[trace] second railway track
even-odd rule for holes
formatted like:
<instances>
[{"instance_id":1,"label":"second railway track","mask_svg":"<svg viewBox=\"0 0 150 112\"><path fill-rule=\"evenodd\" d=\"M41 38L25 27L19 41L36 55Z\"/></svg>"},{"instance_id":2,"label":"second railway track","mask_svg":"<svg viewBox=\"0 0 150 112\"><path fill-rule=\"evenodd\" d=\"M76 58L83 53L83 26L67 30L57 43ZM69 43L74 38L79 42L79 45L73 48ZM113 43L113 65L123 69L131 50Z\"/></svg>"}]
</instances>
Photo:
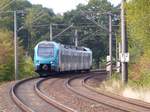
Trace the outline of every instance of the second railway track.
<instances>
[{"instance_id":1,"label":"second railway track","mask_svg":"<svg viewBox=\"0 0 150 112\"><path fill-rule=\"evenodd\" d=\"M89 84L88 85L88 80L92 79L95 77L93 76L88 76L83 79L85 80L82 80L82 85L88 89L95 92L99 94L101 94L108 97L116 99L120 101L130 103L128 104L136 105L143 108L148 109L149 109L150 112L150 104L139 100L135 100L130 98L126 98L116 94L108 93L110 92L99 91Z\"/></svg>"},{"instance_id":2,"label":"second railway track","mask_svg":"<svg viewBox=\"0 0 150 112\"><path fill-rule=\"evenodd\" d=\"M99 103L102 104L104 104L116 109L129 112L149 112L150 110L150 105L147 103L139 101L129 99L119 96L109 93L103 92L99 92L97 91L92 87L88 85L87 85L86 81L95 76L96 75L88 75L90 76L83 77L81 76L73 77L66 82L67 87L72 91L79 95L81 95L81 96L89 99ZM99 76L100 78L100 75Z\"/></svg>"},{"instance_id":3,"label":"second railway track","mask_svg":"<svg viewBox=\"0 0 150 112\"><path fill-rule=\"evenodd\" d=\"M65 83L68 78L70 79L73 76L71 75L69 76L60 77L45 80L38 82L40 83L40 87L38 87L40 91L39 95L40 93L41 94L40 96L44 97L42 98L44 99L48 97L49 98L48 102L52 103L51 99L54 99L62 105L66 107L66 106L70 108L75 111L80 112L121 112L120 110L112 108L102 104L100 105L96 102L89 99L83 97L71 91L67 88ZM83 74L76 74L79 76L87 75L85 73ZM38 84L37 86L39 86Z\"/></svg>"}]
</instances>

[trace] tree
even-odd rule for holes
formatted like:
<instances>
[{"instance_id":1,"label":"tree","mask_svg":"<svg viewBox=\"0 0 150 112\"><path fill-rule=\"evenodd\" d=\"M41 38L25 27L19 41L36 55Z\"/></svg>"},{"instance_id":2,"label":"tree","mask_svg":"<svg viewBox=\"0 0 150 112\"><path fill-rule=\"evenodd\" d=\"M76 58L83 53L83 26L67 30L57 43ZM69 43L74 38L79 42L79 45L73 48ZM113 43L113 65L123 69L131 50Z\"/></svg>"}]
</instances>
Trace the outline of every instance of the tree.
<instances>
[{"instance_id":1,"label":"tree","mask_svg":"<svg viewBox=\"0 0 150 112\"><path fill-rule=\"evenodd\" d=\"M14 53L13 44L14 46L13 41L13 33L5 29L4 31L4 29L2 30L1 28L0 33L0 81L5 80L13 80L14 78ZM32 64L30 63L29 62L29 61L32 62L31 60L25 60L24 52L23 51L22 47L19 47L18 50L19 55L18 53L19 58L18 56L19 61L18 59L19 65L19 78L24 77L28 75L33 75L33 70L34 72L33 68L34 69ZM31 70L28 70L29 69Z\"/></svg>"},{"instance_id":2,"label":"tree","mask_svg":"<svg viewBox=\"0 0 150 112\"><path fill-rule=\"evenodd\" d=\"M94 21L98 24L105 27L107 30L108 28L108 15L105 13L111 12L113 12L112 13L117 11L117 9L110 4L107 0L90 0L88 4L86 5L79 4L76 10L73 10L64 14L64 20L65 22L74 23L75 29L78 29L79 45L81 46L85 46L91 48L93 52L93 57L95 61L97 68L99 68L99 63L106 58L106 55L108 55L108 31L105 30L100 27L99 27L93 22L91 21Z\"/></svg>"},{"instance_id":3,"label":"tree","mask_svg":"<svg viewBox=\"0 0 150 112\"><path fill-rule=\"evenodd\" d=\"M28 9L27 16L26 14L25 21L25 28L28 29L28 33L29 33L28 37L29 51L31 55L33 51L32 50L33 48L41 38L42 37L48 33L49 31L49 24L51 23L53 15L54 16L55 16L54 12L50 9L44 8L40 5L32 5L32 7ZM44 38L43 39L44 41Z\"/></svg>"},{"instance_id":4,"label":"tree","mask_svg":"<svg viewBox=\"0 0 150 112\"><path fill-rule=\"evenodd\" d=\"M144 82L149 82L150 68L150 56L149 58L150 52L150 33L149 31L150 27L149 23L150 25L149 17L150 19L150 1L148 0L132 0L126 5L127 13L127 22L128 28L129 46L131 54L130 71L130 79L137 81Z\"/></svg>"}]
</instances>

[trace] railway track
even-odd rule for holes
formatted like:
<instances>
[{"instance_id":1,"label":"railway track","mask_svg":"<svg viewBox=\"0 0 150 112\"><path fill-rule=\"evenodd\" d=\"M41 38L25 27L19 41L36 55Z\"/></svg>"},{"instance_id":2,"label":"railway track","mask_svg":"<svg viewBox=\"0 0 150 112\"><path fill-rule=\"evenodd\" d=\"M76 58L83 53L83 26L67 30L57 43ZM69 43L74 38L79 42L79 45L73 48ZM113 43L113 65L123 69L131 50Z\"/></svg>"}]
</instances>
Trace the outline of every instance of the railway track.
<instances>
[{"instance_id":1,"label":"railway track","mask_svg":"<svg viewBox=\"0 0 150 112\"><path fill-rule=\"evenodd\" d=\"M46 102L38 96L36 92L35 91L34 86L38 81L43 80L43 79L35 77L36 78L31 78L20 81L15 84L12 88L10 94L11 92L11 96L13 100L22 111L27 112L62 112L62 109L55 107L52 105Z\"/></svg>"},{"instance_id":2,"label":"railway track","mask_svg":"<svg viewBox=\"0 0 150 112\"><path fill-rule=\"evenodd\" d=\"M88 80L94 76L90 75L86 77L80 76L73 77L67 80L66 82L66 86L72 91L81 96L94 101L100 103L98 104L103 104L111 107L122 111L133 112L149 112L150 110L150 105L146 103L142 102L129 99L123 97L108 93L103 92L99 92L97 91L92 87L86 84L87 80Z\"/></svg>"},{"instance_id":3,"label":"railway track","mask_svg":"<svg viewBox=\"0 0 150 112\"><path fill-rule=\"evenodd\" d=\"M38 96L39 96L44 100L50 104L53 105L63 111L68 112L77 112L77 111L67 106L66 106L59 102L50 97L46 96L40 89L40 85L45 81L49 79L45 79L38 81L35 85L35 91L37 92Z\"/></svg>"},{"instance_id":4,"label":"railway track","mask_svg":"<svg viewBox=\"0 0 150 112\"><path fill-rule=\"evenodd\" d=\"M121 112L120 110L112 109L112 107L108 107L108 106L102 104L100 105L96 102L86 98L82 97L71 91L70 90L66 85L66 80L71 78L72 76L71 74L70 76L48 79L41 80L35 87L37 87L39 92L38 92L42 99L47 100L47 96L48 97L48 101L46 102L53 103L53 100L55 99L54 103L56 100L57 102L57 106L61 107L62 106L66 108L67 107L67 109L64 109L64 110L80 112L113 112ZM84 73L82 74L76 74L76 76L87 75ZM98 73L94 71L95 75L96 74ZM101 71L101 73L104 73L104 71ZM69 110L68 108L69 107Z\"/></svg>"},{"instance_id":5,"label":"railway track","mask_svg":"<svg viewBox=\"0 0 150 112\"><path fill-rule=\"evenodd\" d=\"M20 85L28 81L36 79L37 78L28 78L30 79L26 79L18 82L12 87L10 92L11 94L11 96L13 100L18 106L19 108L26 112L34 112L34 110L32 109L23 102L19 97L17 93L17 90L19 86Z\"/></svg>"},{"instance_id":6,"label":"railway track","mask_svg":"<svg viewBox=\"0 0 150 112\"><path fill-rule=\"evenodd\" d=\"M66 79L72 77L72 75L68 76L63 78L63 77L56 78L56 80L53 76L53 78L50 77L46 79L42 78L34 77L36 78L31 78L20 81L15 84L11 90L11 95L13 100L17 105L19 108L25 112L66 112L80 112L84 111L89 112L102 112L109 109L108 108L106 105L106 107L102 105L98 107L95 107L91 105L96 105L98 104L86 98L82 98L74 93L70 93L71 91L66 88L65 83ZM67 101L62 101L62 99L53 98L44 93L41 89L41 87L46 84L42 84L49 80L53 86L52 88L57 88L56 85L57 85L60 85L60 87L62 90L59 89L59 95L63 95L66 99L65 100ZM96 73L98 71L92 71L92 73ZM112 110L108 112L115 112ZM101 71L101 73L105 72L106 71ZM61 94L60 91L64 91ZM55 82L55 87L53 84ZM52 83L50 80L53 80Z\"/></svg>"},{"instance_id":7,"label":"railway track","mask_svg":"<svg viewBox=\"0 0 150 112\"><path fill-rule=\"evenodd\" d=\"M130 104L137 105L137 106L145 108L150 110L150 104L139 100L135 100L130 98L126 98L119 95L108 93L110 92L99 91L97 90L93 87L88 84L88 79L89 81L92 77L93 79L93 76L87 76L87 78L86 76L82 82L82 85L86 88L99 94L105 95L105 96L116 99L120 101L126 102Z\"/></svg>"},{"instance_id":8,"label":"railway track","mask_svg":"<svg viewBox=\"0 0 150 112\"><path fill-rule=\"evenodd\" d=\"M82 112L82 110L88 112L102 112L108 110L106 111L113 112L125 112L123 111L132 112L149 112L150 110L150 105L144 102L129 99L121 97L116 95L95 90L92 86L88 84L88 81L97 76L100 76L100 80L98 79L100 81L106 78L106 74L105 70L101 71L93 71L87 74L77 75L76 74L73 78L72 75L63 77L58 77L40 78L36 77L23 80L16 83L11 90L11 95L13 100L23 111L28 112Z\"/></svg>"}]
</instances>

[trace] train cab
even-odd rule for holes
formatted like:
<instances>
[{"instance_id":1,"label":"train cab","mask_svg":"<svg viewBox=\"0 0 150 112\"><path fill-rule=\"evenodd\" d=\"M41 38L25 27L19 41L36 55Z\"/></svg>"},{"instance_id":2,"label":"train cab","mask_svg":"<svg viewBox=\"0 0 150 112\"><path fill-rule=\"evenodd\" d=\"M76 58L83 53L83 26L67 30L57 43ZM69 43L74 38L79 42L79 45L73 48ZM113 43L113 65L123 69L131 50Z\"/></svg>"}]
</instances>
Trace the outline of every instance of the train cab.
<instances>
[{"instance_id":1,"label":"train cab","mask_svg":"<svg viewBox=\"0 0 150 112\"><path fill-rule=\"evenodd\" d=\"M58 61L59 44L55 43L56 42L42 41L44 42L39 42L41 43L37 44L34 50L34 59L35 71L39 73L40 72L48 71L51 72L56 70L57 69Z\"/></svg>"}]
</instances>

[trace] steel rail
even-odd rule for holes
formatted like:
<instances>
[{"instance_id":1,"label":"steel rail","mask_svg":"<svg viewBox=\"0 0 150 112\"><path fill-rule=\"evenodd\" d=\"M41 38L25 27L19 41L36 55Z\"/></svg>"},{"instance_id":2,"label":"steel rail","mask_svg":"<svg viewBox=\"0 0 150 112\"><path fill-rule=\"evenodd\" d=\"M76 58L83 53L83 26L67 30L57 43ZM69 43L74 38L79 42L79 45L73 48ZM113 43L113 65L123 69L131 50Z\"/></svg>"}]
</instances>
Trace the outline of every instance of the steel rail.
<instances>
[{"instance_id":1,"label":"steel rail","mask_svg":"<svg viewBox=\"0 0 150 112\"><path fill-rule=\"evenodd\" d=\"M76 89L75 89L71 86L71 82L76 79L84 76L75 76L69 79L67 79L67 81L65 83L67 88L71 90L71 91L84 98L86 98L92 101L102 104L106 105L115 109L116 109L128 112L138 112L136 110L131 108L122 106L118 104L115 104L112 102L104 100L104 99L100 101L100 100L95 99L88 96L86 96L80 92Z\"/></svg>"},{"instance_id":2,"label":"steel rail","mask_svg":"<svg viewBox=\"0 0 150 112\"><path fill-rule=\"evenodd\" d=\"M68 112L77 112L77 111L71 108L66 106L59 102L47 96L40 90L40 85L45 81L49 79L43 79L39 81L35 84L35 90L38 96L40 97L48 103L63 111Z\"/></svg>"},{"instance_id":3,"label":"steel rail","mask_svg":"<svg viewBox=\"0 0 150 112\"><path fill-rule=\"evenodd\" d=\"M119 100L120 101L126 102L130 104L136 105L144 108L150 109L150 103L147 103L142 101L129 98L123 97L119 95L117 95L113 93L103 91L97 90L93 87L87 84L87 80L91 79L91 78L95 76L89 76L85 77L82 81L82 85L86 88L99 94L101 94L108 97Z\"/></svg>"},{"instance_id":4,"label":"steel rail","mask_svg":"<svg viewBox=\"0 0 150 112\"><path fill-rule=\"evenodd\" d=\"M12 99L15 103L22 111L29 112L36 112L28 106L18 97L17 92L18 87L22 84L28 81L33 80L39 78L37 77L33 77L31 78L30 78L19 81L15 84L13 86L10 91L10 94ZM40 97L44 99L44 101L45 101L51 104L57 108L59 107L59 109L60 109L67 112L77 112L77 111L66 106L54 100L49 97L48 97L41 92L39 88L40 84L45 80L49 80L47 79L43 79L39 81L35 84L34 88L36 92ZM92 72L97 72L100 70L92 70Z\"/></svg>"},{"instance_id":5,"label":"steel rail","mask_svg":"<svg viewBox=\"0 0 150 112\"><path fill-rule=\"evenodd\" d=\"M19 86L24 83L31 80L37 79L39 77L32 77L34 78L30 78L19 81L11 88L10 94L12 99L20 109L26 112L36 112L30 108L30 107L23 103L17 95L16 91Z\"/></svg>"}]
</instances>

